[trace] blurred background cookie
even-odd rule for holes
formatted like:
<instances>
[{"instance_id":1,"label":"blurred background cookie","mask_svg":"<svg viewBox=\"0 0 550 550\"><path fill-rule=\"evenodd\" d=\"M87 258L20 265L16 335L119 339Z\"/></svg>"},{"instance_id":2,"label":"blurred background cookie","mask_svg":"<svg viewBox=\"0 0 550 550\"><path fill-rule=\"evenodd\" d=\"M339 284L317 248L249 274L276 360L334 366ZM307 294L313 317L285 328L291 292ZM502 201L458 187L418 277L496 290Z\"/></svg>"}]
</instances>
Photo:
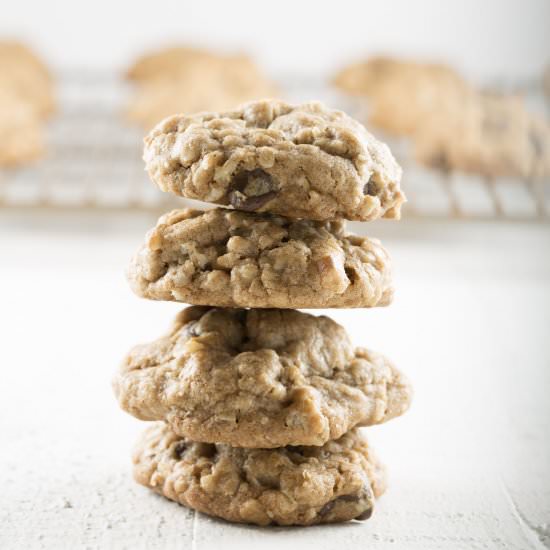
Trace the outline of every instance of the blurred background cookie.
<instances>
[{"instance_id":1,"label":"blurred background cookie","mask_svg":"<svg viewBox=\"0 0 550 550\"><path fill-rule=\"evenodd\" d=\"M127 71L127 77L136 84L136 94L130 101L126 114L131 121L139 123L146 128L150 128L169 115L181 113L193 113L208 110L218 111L229 110L242 103L250 100L277 97L279 93L276 87L247 55L222 55L204 50L185 47L173 47L143 56Z\"/></svg>"},{"instance_id":2,"label":"blurred background cookie","mask_svg":"<svg viewBox=\"0 0 550 550\"><path fill-rule=\"evenodd\" d=\"M530 110L520 95L506 92L489 93L473 85L448 65L377 56L349 65L335 75L333 82L340 90L357 98L365 110L367 122L393 136L405 137L410 141L414 158L421 164L444 172L455 171L476 174L484 177L543 178L550 176L550 127L545 117Z\"/></svg>"},{"instance_id":3,"label":"blurred background cookie","mask_svg":"<svg viewBox=\"0 0 550 550\"><path fill-rule=\"evenodd\" d=\"M462 77L451 68L442 64L428 63L378 56L349 65L336 74L333 83L342 90L358 97L369 99L368 123L392 134L409 136L421 127L425 119L435 110L442 113L452 111L463 97L471 93L470 87Z\"/></svg>"},{"instance_id":4,"label":"blurred background cookie","mask_svg":"<svg viewBox=\"0 0 550 550\"><path fill-rule=\"evenodd\" d=\"M21 43L10 41L0 41L0 166L11 166L31 161L41 156L45 152L44 133L42 123L55 109L52 78L44 64L30 49Z\"/></svg>"},{"instance_id":5,"label":"blurred background cookie","mask_svg":"<svg viewBox=\"0 0 550 550\"><path fill-rule=\"evenodd\" d=\"M32 105L22 100L11 91L0 88L0 166L14 166L40 157L45 152L44 135L41 123L37 117Z\"/></svg>"},{"instance_id":6,"label":"blurred background cookie","mask_svg":"<svg viewBox=\"0 0 550 550\"><path fill-rule=\"evenodd\" d=\"M22 43L17 42L0 40L0 89L10 90L22 100L30 104L35 110L37 115L42 118L52 113L55 108L55 104L53 91L52 78L47 68L35 53Z\"/></svg>"},{"instance_id":7,"label":"blurred background cookie","mask_svg":"<svg viewBox=\"0 0 550 550\"><path fill-rule=\"evenodd\" d=\"M481 174L487 177L516 177L520 178L543 177L550 175L550 128L547 122L529 112L522 98L517 96L482 93L475 93L461 104L460 109L444 113L433 112L426 119L414 136L416 158L424 164L445 170L457 170Z\"/></svg>"}]
</instances>

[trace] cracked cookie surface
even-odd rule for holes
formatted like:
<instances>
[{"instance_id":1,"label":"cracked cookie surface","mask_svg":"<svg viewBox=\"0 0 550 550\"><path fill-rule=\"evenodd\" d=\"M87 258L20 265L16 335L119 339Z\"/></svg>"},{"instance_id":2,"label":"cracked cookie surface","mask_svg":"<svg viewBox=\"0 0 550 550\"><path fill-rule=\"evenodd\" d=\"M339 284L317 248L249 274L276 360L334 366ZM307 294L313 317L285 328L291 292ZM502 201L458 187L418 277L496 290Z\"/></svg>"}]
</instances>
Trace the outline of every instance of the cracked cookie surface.
<instances>
[{"instance_id":1,"label":"cracked cookie surface","mask_svg":"<svg viewBox=\"0 0 550 550\"><path fill-rule=\"evenodd\" d=\"M253 447L270 448L288 445L321 445L342 435L354 426L379 424L403 414L411 402L411 389L405 377L383 356L361 348L354 349L344 329L329 318L290 310L256 310L220 309L194 306L181 311L167 335L151 343L134 347L127 356L114 380L114 390L122 409L143 420L165 420L174 432L195 441L227 443L235 447Z\"/></svg>"},{"instance_id":2,"label":"cracked cookie surface","mask_svg":"<svg viewBox=\"0 0 550 550\"><path fill-rule=\"evenodd\" d=\"M191 210L175 210L161 217L156 226L148 233L145 243L132 260L128 272L128 278L134 293L146 298L225 307L284 308L375 307L388 305L392 300L391 263L387 253L378 240L347 234L344 221L322 222L293 220L270 214L258 214L218 208L205 211Z\"/></svg>"},{"instance_id":3,"label":"cracked cookie surface","mask_svg":"<svg viewBox=\"0 0 550 550\"><path fill-rule=\"evenodd\" d=\"M234 522L264 525L307 525L369 519L373 511L374 502L385 490L385 472L369 448L363 435L355 429L338 440L329 442L321 447L288 447L269 450L236 448L221 444L196 443L179 437L162 424L156 424L147 429L136 446L133 457L135 479L139 483L174 501L204 513Z\"/></svg>"},{"instance_id":4,"label":"cracked cookie surface","mask_svg":"<svg viewBox=\"0 0 550 550\"><path fill-rule=\"evenodd\" d=\"M271 212L289 217L322 220L341 218L366 221L382 217L399 219L401 204L406 200L400 189L401 170L387 146L370 135L363 126L340 111L333 111L316 102L293 106L276 99L248 103L233 111L202 113L192 116L176 115L161 121L145 139L144 158L149 175L160 188L190 198L223 205L230 205L240 210Z\"/></svg>"}]
</instances>

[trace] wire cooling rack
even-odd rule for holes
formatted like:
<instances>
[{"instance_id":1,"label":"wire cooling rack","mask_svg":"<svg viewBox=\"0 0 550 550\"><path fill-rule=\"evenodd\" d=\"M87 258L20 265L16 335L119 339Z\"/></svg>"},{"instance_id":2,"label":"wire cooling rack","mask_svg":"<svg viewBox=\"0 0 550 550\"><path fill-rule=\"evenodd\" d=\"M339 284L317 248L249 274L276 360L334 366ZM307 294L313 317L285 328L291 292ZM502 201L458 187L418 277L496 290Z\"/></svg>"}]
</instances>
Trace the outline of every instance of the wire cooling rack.
<instances>
[{"instance_id":1,"label":"wire cooling rack","mask_svg":"<svg viewBox=\"0 0 550 550\"><path fill-rule=\"evenodd\" d=\"M124 106L131 92L121 80L111 75L73 74L58 77L59 110L49 123L47 140L48 152L45 158L30 166L0 171L0 209L101 210L147 211L158 213L181 204L181 200L159 191L147 178L141 157L143 131L127 123L123 116ZM404 144L398 142L389 144L404 168L403 187L409 200L402 215L407 218L528 221L550 222L550 182L506 179L490 180L480 177L456 173L446 174L420 167L408 158ZM282 87L291 101L320 99L333 106L353 112L353 106L321 82L301 79L287 79L287 85Z\"/></svg>"}]
</instances>

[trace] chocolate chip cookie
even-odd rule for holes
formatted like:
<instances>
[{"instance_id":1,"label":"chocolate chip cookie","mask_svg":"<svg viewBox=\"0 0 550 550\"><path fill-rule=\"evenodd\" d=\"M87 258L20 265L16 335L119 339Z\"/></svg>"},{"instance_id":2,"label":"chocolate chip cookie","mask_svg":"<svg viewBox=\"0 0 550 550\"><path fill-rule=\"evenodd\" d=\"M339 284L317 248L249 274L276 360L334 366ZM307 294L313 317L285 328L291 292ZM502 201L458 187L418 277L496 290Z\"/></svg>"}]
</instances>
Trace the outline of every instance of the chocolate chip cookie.
<instances>
[{"instance_id":1,"label":"chocolate chip cookie","mask_svg":"<svg viewBox=\"0 0 550 550\"><path fill-rule=\"evenodd\" d=\"M321 445L340 436L356 425L371 425L385 422L404 413L411 401L411 388L402 374L383 356L361 348L354 349L344 329L326 316L318 317L292 310L255 310L221 309L194 306L181 311L167 335L151 343L135 347L128 355L114 381L115 393L123 410L143 420L166 420L175 433L196 441L226 443L233 446L270 448L288 445Z\"/></svg>"},{"instance_id":2,"label":"chocolate chip cookie","mask_svg":"<svg viewBox=\"0 0 550 550\"><path fill-rule=\"evenodd\" d=\"M385 490L385 471L371 451L363 435L357 430L351 431L338 440L329 442L320 447L297 446L269 450L233 448L223 444L196 443L177 436L161 423L147 429L136 446L133 457L135 478L137 482L176 502L207 514L235 522L262 525L306 525L368 519L373 512L374 502Z\"/></svg>"},{"instance_id":3,"label":"chocolate chip cookie","mask_svg":"<svg viewBox=\"0 0 550 550\"><path fill-rule=\"evenodd\" d=\"M379 241L346 233L344 221L324 222L292 220L271 214L257 214L218 208L206 211L190 210L175 210L161 217L156 226L147 235L145 243L132 260L127 273L131 287L139 296L152 299L177 301L199 305L209 305L226 307L289 308L368 307L389 305L393 294L389 257Z\"/></svg>"},{"instance_id":4,"label":"chocolate chip cookie","mask_svg":"<svg viewBox=\"0 0 550 550\"><path fill-rule=\"evenodd\" d=\"M271 212L289 217L322 220L341 218L366 221L381 217L399 218L404 196L400 189L401 170L386 145L379 142L360 124L341 112L331 110L316 102L294 105L274 100L248 103L235 111L202 113L194 116L177 115L164 120L145 138L144 158L149 175L160 188L190 198L233 207L246 211Z\"/></svg>"}]
</instances>

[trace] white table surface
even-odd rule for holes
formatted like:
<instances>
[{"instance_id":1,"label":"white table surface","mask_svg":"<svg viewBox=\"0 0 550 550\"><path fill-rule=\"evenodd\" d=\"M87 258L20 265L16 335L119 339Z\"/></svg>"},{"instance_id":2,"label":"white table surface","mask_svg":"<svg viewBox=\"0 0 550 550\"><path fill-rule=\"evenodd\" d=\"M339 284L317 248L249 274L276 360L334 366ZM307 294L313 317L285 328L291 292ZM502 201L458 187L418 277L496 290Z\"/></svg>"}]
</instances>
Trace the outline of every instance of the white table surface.
<instances>
[{"instance_id":1,"label":"white table surface","mask_svg":"<svg viewBox=\"0 0 550 550\"><path fill-rule=\"evenodd\" d=\"M542 549L550 546L550 226L383 223L361 228L381 237L395 259L396 300L389 309L332 311L330 315L347 327L355 342L386 353L412 378L416 392L413 407L405 417L368 430L373 445L389 469L390 485L369 522L291 529L236 526L191 512L134 484L130 474L130 449L143 424L120 411L111 393L110 379L122 356L133 344L158 337L179 308L176 304L149 302L134 297L125 282L122 271L152 220L133 218L119 223L81 219L50 221L0 213L0 325L2 366L0 372L0 549L127 548L238 549L259 548L472 549Z\"/></svg>"}]
</instances>

